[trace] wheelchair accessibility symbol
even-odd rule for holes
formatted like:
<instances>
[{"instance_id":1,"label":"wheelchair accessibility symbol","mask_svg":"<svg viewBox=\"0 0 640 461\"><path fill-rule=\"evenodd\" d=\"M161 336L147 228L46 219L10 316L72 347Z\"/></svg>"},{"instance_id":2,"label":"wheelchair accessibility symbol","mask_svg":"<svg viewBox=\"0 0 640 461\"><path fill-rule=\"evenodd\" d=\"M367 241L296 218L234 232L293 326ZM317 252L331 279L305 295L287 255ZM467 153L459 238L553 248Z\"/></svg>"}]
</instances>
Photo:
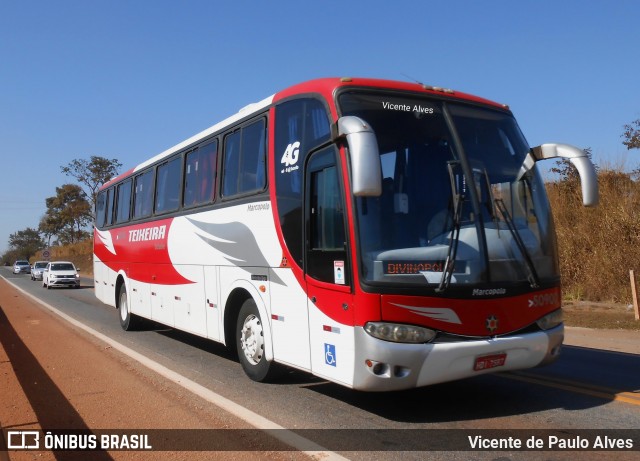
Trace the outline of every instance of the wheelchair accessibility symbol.
<instances>
[{"instance_id":1,"label":"wheelchair accessibility symbol","mask_svg":"<svg viewBox=\"0 0 640 461\"><path fill-rule=\"evenodd\" d=\"M335 345L327 344L325 342L325 363L328 365L336 367L336 354Z\"/></svg>"}]
</instances>

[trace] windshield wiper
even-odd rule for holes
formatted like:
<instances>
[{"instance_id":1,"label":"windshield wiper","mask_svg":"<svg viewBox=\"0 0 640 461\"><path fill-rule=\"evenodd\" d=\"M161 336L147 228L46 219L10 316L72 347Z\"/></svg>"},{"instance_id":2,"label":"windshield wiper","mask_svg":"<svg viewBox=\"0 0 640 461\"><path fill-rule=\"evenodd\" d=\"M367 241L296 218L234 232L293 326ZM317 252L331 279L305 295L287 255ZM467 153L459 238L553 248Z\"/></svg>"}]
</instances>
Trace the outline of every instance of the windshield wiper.
<instances>
[{"instance_id":1,"label":"windshield wiper","mask_svg":"<svg viewBox=\"0 0 640 461\"><path fill-rule=\"evenodd\" d=\"M440 293L445 291L449 287L454 270L460 234L462 210L465 195L458 192L458 187L453 169L459 162L449 162L447 164L452 192L452 200L453 204L452 217L452 227L447 256L444 266L442 277L436 292Z\"/></svg>"},{"instance_id":2,"label":"windshield wiper","mask_svg":"<svg viewBox=\"0 0 640 461\"><path fill-rule=\"evenodd\" d=\"M495 199L494 202L497 208L501 213L509 230L521 253L524 259L526 267L528 271L528 280L532 288L539 288L539 278L531 257L518 231L515 226L514 222L503 200L501 199Z\"/></svg>"}]
</instances>

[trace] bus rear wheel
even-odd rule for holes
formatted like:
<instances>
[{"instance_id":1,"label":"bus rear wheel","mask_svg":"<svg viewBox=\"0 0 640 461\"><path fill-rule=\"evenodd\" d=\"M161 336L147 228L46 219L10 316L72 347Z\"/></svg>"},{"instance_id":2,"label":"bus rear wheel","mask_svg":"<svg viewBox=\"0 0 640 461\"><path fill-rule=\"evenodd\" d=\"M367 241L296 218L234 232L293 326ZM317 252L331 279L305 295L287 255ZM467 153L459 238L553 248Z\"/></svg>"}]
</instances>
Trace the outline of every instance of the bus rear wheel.
<instances>
[{"instance_id":1,"label":"bus rear wheel","mask_svg":"<svg viewBox=\"0 0 640 461\"><path fill-rule=\"evenodd\" d=\"M264 330L262 320L256 305L253 299L247 299L240 308L236 326L236 343L239 360L246 374L253 380L259 382L264 382L274 377L276 373L276 365L272 362L266 359L264 351Z\"/></svg>"},{"instance_id":2,"label":"bus rear wheel","mask_svg":"<svg viewBox=\"0 0 640 461\"><path fill-rule=\"evenodd\" d=\"M140 327L141 322L141 318L131 313L128 298L126 287L124 282L120 287L118 298L118 302L119 316L121 326L123 330L127 331L131 331L135 330Z\"/></svg>"}]
</instances>

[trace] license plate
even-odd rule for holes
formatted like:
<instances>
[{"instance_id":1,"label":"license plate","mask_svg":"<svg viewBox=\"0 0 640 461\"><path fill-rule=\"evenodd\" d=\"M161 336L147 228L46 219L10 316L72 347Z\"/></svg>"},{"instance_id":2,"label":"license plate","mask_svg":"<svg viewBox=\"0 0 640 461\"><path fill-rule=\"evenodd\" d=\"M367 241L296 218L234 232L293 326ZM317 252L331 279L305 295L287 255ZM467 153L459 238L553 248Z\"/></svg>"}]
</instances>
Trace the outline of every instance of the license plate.
<instances>
[{"instance_id":1,"label":"license plate","mask_svg":"<svg viewBox=\"0 0 640 461\"><path fill-rule=\"evenodd\" d=\"M507 355L505 352L500 354L496 354L478 357L476 358L474 366L474 371L479 371L499 367L504 365L506 361Z\"/></svg>"}]
</instances>

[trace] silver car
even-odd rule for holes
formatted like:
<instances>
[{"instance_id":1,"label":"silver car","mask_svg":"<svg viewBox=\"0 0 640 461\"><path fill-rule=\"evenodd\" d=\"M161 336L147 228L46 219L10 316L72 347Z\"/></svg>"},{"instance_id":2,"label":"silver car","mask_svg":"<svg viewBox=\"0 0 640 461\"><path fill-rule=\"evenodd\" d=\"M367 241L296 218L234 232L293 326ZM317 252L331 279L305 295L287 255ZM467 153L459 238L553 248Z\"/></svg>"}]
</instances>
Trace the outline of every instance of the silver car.
<instances>
[{"instance_id":1,"label":"silver car","mask_svg":"<svg viewBox=\"0 0 640 461\"><path fill-rule=\"evenodd\" d=\"M14 274L25 273L30 273L31 271L31 267L28 260L17 260L14 264L13 272Z\"/></svg>"},{"instance_id":2,"label":"silver car","mask_svg":"<svg viewBox=\"0 0 640 461\"><path fill-rule=\"evenodd\" d=\"M80 277L76 268L72 262L64 261L55 261L49 263L45 268L43 274L43 286L48 288L59 286L65 286L79 288L80 286Z\"/></svg>"},{"instance_id":3,"label":"silver car","mask_svg":"<svg viewBox=\"0 0 640 461\"><path fill-rule=\"evenodd\" d=\"M46 267L48 263L47 261L36 261L31 268L31 280L43 280L43 272Z\"/></svg>"}]
</instances>

